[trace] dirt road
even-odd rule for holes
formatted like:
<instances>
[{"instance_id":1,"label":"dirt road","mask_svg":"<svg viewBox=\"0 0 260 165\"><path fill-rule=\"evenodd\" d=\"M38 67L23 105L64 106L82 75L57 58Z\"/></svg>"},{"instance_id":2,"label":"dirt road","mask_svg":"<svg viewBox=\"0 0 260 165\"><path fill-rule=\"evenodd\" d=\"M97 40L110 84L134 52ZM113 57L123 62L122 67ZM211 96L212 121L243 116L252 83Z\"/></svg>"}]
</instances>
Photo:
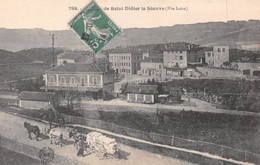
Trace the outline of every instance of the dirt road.
<instances>
[{"instance_id":1,"label":"dirt road","mask_svg":"<svg viewBox=\"0 0 260 165\"><path fill-rule=\"evenodd\" d=\"M42 148L46 146L52 147L55 151L55 153L64 157L67 157L71 159L75 159L86 164L94 165L104 165L111 164L118 165L122 164L127 165L154 165L152 164L161 165L191 165L192 163L163 156L157 154L149 153L149 152L137 149L121 144L119 144L119 148L122 150L128 155L127 160L113 159L100 160L93 154L83 157L77 157L76 154L77 150L73 147L72 140L68 138L68 134L66 129L61 129L65 132L64 137L68 144L63 147L52 145L50 145L48 139L44 139L40 141L32 140L28 140L28 134L26 130L23 125L23 122L28 120L20 117L0 112L0 134L3 136L21 143L27 144L35 147ZM37 125L42 132L45 127L49 127L47 125L33 121L28 121L33 125Z\"/></svg>"}]
</instances>

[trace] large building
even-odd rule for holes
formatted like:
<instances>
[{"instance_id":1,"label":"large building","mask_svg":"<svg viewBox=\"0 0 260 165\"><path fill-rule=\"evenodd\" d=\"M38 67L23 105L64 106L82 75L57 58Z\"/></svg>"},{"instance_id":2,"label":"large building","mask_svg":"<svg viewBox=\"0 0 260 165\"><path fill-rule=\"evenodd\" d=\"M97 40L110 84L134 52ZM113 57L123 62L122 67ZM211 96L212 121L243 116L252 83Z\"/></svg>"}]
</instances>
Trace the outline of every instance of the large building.
<instances>
[{"instance_id":1,"label":"large building","mask_svg":"<svg viewBox=\"0 0 260 165\"><path fill-rule=\"evenodd\" d=\"M178 46L180 47L175 47L167 49L163 52L163 59L164 67L167 68L187 68L187 48L184 47L186 46Z\"/></svg>"},{"instance_id":2,"label":"large building","mask_svg":"<svg viewBox=\"0 0 260 165\"><path fill-rule=\"evenodd\" d=\"M212 50L210 51L205 51L205 60L208 65L208 66L217 67L222 67L225 62L229 62L229 47L227 46L213 46Z\"/></svg>"},{"instance_id":3,"label":"large building","mask_svg":"<svg viewBox=\"0 0 260 165\"><path fill-rule=\"evenodd\" d=\"M76 91L82 93L84 97L87 96L93 96L94 99L101 98L105 98L104 94L112 95L113 90L114 72L113 70L109 70L109 65L103 64L98 64L95 62L90 63L68 63L60 65L52 69L45 71L44 77L45 81L45 86L41 88L50 91Z\"/></svg>"},{"instance_id":4,"label":"large building","mask_svg":"<svg viewBox=\"0 0 260 165\"><path fill-rule=\"evenodd\" d=\"M109 53L109 62L110 62L112 67L115 71L115 73L122 74L137 74L137 71L141 69L140 62L142 61L143 57L143 53L137 50L119 50Z\"/></svg>"},{"instance_id":5,"label":"large building","mask_svg":"<svg viewBox=\"0 0 260 165\"><path fill-rule=\"evenodd\" d=\"M178 44L176 45L172 45L164 50L163 53L163 60L164 68L166 68L167 72L165 73L169 76L181 76L181 78L184 74L184 72L187 68L187 45L183 44Z\"/></svg>"}]
</instances>

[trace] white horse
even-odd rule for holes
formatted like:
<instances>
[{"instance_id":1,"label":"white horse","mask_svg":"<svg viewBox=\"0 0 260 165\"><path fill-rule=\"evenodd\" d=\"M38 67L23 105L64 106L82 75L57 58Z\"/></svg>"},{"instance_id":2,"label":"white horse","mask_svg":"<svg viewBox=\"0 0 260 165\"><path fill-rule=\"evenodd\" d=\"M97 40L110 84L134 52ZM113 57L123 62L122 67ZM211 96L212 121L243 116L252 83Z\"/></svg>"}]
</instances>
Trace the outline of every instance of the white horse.
<instances>
[{"instance_id":1,"label":"white horse","mask_svg":"<svg viewBox=\"0 0 260 165\"><path fill-rule=\"evenodd\" d=\"M50 144L54 144L53 143L56 145L58 145L59 144L62 148L63 142L62 144L63 136L62 132L54 128L49 131Z\"/></svg>"}]
</instances>

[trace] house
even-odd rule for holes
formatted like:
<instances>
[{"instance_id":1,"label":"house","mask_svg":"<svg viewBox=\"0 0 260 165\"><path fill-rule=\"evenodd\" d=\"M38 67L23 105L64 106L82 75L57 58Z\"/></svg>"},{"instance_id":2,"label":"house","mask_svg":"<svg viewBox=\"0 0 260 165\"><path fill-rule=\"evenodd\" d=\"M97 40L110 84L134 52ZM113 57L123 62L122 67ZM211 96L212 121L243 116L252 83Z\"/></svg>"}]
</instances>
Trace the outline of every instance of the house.
<instances>
[{"instance_id":1,"label":"house","mask_svg":"<svg viewBox=\"0 0 260 165\"><path fill-rule=\"evenodd\" d=\"M141 69L140 64L143 58L143 54L141 51L132 49L131 50L125 49L118 49L120 50L115 50L109 53L109 62L110 62L113 69L114 69L116 74L137 74L137 71Z\"/></svg>"},{"instance_id":2,"label":"house","mask_svg":"<svg viewBox=\"0 0 260 165\"><path fill-rule=\"evenodd\" d=\"M145 103L149 103L151 104L156 102L158 95L158 86L156 85L141 85L131 84L127 86L124 92L127 94L127 100L128 102Z\"/></svg>"},{"instance_id":3,"label":"house","mask_svg":"<svg viewBox=\"0 0 260 165\"><path fill-rule=\"evenodd\" d=\"M205 51L209 51L212 49L208 47L201 47L197 45L196 46L192 46L188 51L187 49L187 63L191 65L192 66L200 66L205 64Z\"/></svg>"},{"instance_id":4,"label":"house","mask_svg":"<svg viewBox=\"0 0 260 165\"><path fill-rule=\"evenodd\" d=\"M173 45L163 51L163 59L164 69L165 67L167 71L167 75L172 76L181 76L181 78L184 74L184 72L187 68L187 49L188 51L187 45L183 44L175 44L177 45Z\"/></svg>"},{"instance_id":5,"label":"house","mask_svg":"<svg viewBox=\"0 0 260 165\"><path fill-rule=\"evenodd\" d=\"M210 51L205 51L205 60L208 65L208 66L217 67L222 67L225 62L229 62L229 47L227 46L213 46L212 50Z\"/></svg>"},{"instance_id":6,"label":"house","mask_svg":"<svg viewBox=\"0 0 260 165\"><path fill-rule=\"evenodd\" d=\"M108 64L104 63L98 63L94 61L90 63L68 63L60 65L49 70L45 71L44 77L45 81L45 86L41 88L47 91L58 91L63 94L69 91L79 92L82 98L91 98L97 99L99 98L106 99L113 94L114 71L110 69Z\"/></svg>"},{"instance_id":7,"label":"house","mask_svg":"<svg viewBox=\"0 0 260 165\"><path fill-rule=\"evenodd\" d=\"M48 92L39 92L23 91L18 97L19 103L19 107L29 109L34 109L38 110L42 109L46 109L51 105L55 107L57 104L57 98L55 94L56 93Z\"/></svg>"},{"instance_id":8,"label":"house","mask_svg":"<svg viewBox=\"0 0 260 165\"><path fill-rule=\"evenodd\" d=\"M92 58L91 56L84 55L83 53L77 52L63 52L65 53L58 54L57 57L57 66L62 64L65 63L80 63L89 62L93 59Z\"/></svg>"},{"instance_id":9,"label":"house","mask_svg":"<svg viewBox=\"0 0 260 165\"><path fill-rule=\"evenodd\" d=\"M141 67L140 71L137 72L141 75L148 76L152 76L154 79L159 78L165 77L166 73L166 69L163 66L163 62L160 62L162 61L156 59L156 60L153 58L147 57L149 58L144 59L141 63Z\"/></svg>"}]
</instances>

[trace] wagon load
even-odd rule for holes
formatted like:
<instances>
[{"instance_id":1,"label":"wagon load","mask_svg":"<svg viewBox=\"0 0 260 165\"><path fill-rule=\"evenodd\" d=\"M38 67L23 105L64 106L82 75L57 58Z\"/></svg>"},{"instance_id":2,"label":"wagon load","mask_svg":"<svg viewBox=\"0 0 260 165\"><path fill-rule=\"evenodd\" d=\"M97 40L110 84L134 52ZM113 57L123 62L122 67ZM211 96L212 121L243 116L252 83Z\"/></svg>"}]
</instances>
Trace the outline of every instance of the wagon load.
<instances>
[{"instance_id":1,"label":"wagon load","mask_svg":"<svg viewBox=\"0 0 260 165\"><path fill-rule=\"evenodd\" d=\"M102 133L96 132L92 132L88 134L87 133L86 139L87 143L89 146L93 151L98 153L102 155L102 156L113 155L118 150L117 148L117 144L115 140L115 139L107 137L107 136L100 134Z\"/></svg>"}]
</instances>

